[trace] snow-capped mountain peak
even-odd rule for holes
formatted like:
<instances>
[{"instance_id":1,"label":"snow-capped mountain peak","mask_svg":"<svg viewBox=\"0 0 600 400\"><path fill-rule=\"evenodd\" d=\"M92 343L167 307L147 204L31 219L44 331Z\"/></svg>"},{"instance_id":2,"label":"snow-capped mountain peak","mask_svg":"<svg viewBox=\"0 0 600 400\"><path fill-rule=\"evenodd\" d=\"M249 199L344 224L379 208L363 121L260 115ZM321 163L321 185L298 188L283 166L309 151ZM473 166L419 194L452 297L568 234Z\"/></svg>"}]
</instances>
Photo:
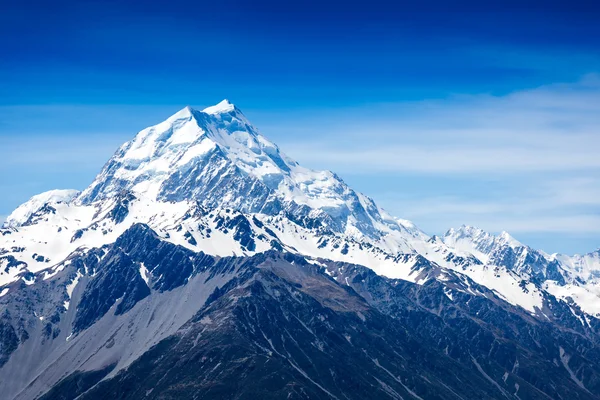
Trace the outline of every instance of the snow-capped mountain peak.
<instances>
[{"instance_id":1,"label":"snow-capped mountain peak","mask_svg":"<svg viewBox=\"0 0 600 400\"><path fill-rule=\"evenodd\" d=\"M524 245L513 237L507 232L506 231L502 231L499 236L498 238L503 241L511 247L513 248L520 247L524 246Z\"/></svg>"},{"instance_id":2,"label":"snow-capped mountain peak","mask_svg":"<svg viewBox=\"0 0 600 400\"><path fill-rule=\"evenodd\" d=\"M58 203L68 203L76 197L79 193L79 191L71 189L65 190L52 190L41 193L32 197L12 212L7 218L4 224L10 227L19 226L24 224L38 211L47 204Z\"/></svg>"},{"instance_id":3,"label":"snow-capped mountain peak","mask_svg":"<svg viewBox=\"0 0 600 400\"><path fill-rule=\"evenodd\" d=\"M442 239L445 244L461 251L464 251L475 255L484 262L488 261L489 253L494 244L496 238L491 234L473 226L463 225L457 229L451 228L445 233Z\"/></svg>"},{"instance_id":4,"label":"snow-capped mountain peak","mask_svg":"<svg viewBox=\"0 0 600 400\"><path fill-rule=\"evenodd\" d=\"M235 105L229 102L229 100L225 99L224 100L217 104L216 105L205 108L202 112L209 114L214 114L227 113L235 110L236 109Z\"/></svg>"},{"instance_id":5,"label":"snow-capped mountain peak","mask_svg":"<svg viewBox=\"0 0 600 400\"><path fill-rule=\"evenodd\" d=\"M225 99L224 101L203 111L197 111L188 106L173 115L163 122L140 131L133 139L122 146L109 161L93 183L82 194L79 199L83 203L88 203L103 197L111 197L123 190L129 190L155 198L166 197L176 184L169 179L178 174L185 175L201 172L206 168L198 168L201 163L217 164L232 163L255 166L254 171L245 167L247 173L253 172L255 176L281 172L275 163L260 157L264 151L260 148L273 148L275 153L279 150L271 143L259 135L255 128L251 126L241 112Z\"/></svg>"},{"instance_id":6,"label":"snow-capped mountain peak","mask_svg":"<svg viewBox=\"0 0 600 400\"><path fill-rule=\"evenodd\" d=\"M555 254L550 257L569 267L569 269L583 280L600 280L600 248L594 251L583 255L578 254L571 256L560 254ZM598 293L600 296L600 291Z\"/></svg>"},{"instance_id":7,"label":"snow-capped mountain peak","mask_svg":"<svg viewBox=\"0 0 600 400\"><path fill-rule=\"evenodd\" d=\"M471 253L479 253L481 257L489 256L496 247L503 246L508 246L513 249L525 246L505 231L496 236L479 228L467 225L463 225L457 229L452 228L447 231L443 238L444 243Z\"/></svg>"},{"instance_id":8,"label":"snow-capped mountain peak","mask_svg":"<svg viewBox=\"0 0 600 400\"><path fill-rule=\"evenodd\" d=\"M113 197L124 191L130 191L140 196L162 201L179 201L197 199L205 207L230 207L245 212L258 212L275 216L282 212L304 219L325 216L327 229L356 236L381 237L392 232L402 231L410 236L425 236L417 228L387 215L369 198L353 191L336 175L329 171L316 171L303 167L280 151L276 145L260 134L239 109L225 100L200 112L187 106L163 122L140 131L134 139L124 144L108 162L92 184L77 198L78 204L89 204L100 199Z\"/></svg>"}]
</instances>

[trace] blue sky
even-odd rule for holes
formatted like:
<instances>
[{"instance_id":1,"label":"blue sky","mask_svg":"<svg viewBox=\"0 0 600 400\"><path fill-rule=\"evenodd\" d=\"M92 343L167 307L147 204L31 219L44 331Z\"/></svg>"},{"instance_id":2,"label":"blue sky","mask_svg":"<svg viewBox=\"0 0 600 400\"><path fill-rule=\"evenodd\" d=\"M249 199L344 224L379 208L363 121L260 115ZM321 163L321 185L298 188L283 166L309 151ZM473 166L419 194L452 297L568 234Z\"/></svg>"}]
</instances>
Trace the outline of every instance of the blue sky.
<instances>
[{"instance_id":1,"label":"blue sky","mask_svg":"<svg viewBox=\"0 0 600 400\"><path fill-rule=\"evenodd\" d=\"M465 223L494 232L509 231L519 240L549 252L588 252L600 246L600 35L598 5L573 2L502 2L502 6L471 2L361 2L170 1L145 3L122 1L60 1L3 3L0 21L0 217L33 195L54 188L85 188L116 148L142 128L161 121L187 104L200 108L227 98L239 106L259 130L305 166L334 170L356 189L368 194L394 215L412 220L431 235Z\"/></svg>"}]
</instances>

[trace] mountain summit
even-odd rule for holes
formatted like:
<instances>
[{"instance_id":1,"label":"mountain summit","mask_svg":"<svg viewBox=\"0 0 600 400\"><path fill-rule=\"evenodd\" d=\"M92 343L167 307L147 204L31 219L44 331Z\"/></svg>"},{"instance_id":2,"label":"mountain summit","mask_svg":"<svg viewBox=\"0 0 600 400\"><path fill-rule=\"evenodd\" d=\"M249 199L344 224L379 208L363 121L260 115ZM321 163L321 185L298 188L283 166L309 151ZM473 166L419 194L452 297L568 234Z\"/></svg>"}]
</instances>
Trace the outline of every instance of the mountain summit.
<instances>
[{"instance_id":1,"label":"mountain summit","mask_svg":"<svg viewBox=\"0 0 600 400\"><path fill-rule=\"evenodd\" d=\"M224 100L217 104L213 106L208 107L203 110L204 113L211 114L216 114L232 112L232 111L236 110L236 107L226 99L224 99ZM191 110L191 107L188 106L188 109Z\"/></svg>"},{"instance_id":2,"label":"mountain summit","mask_svg":"<svg viewBox=\"0 0 600 400\"><path fill-rule=\"evenodd\" d=\"M303 167L282 153L278 147L259 133L249 122L241 111L226 100L218 104L200 111L186 107L161 123L143 130L132 140L121 146L94 181L77 199L78 204L90 204L97 200L109 198L126 191L158 201L181 201L187 199L196 199L205 207L230 207L246 213L261 213L271 215L286 212L298 218L324 217L328 228L340 233L363 234L373 238L379 238L394 231L407 233L420 238L425 236L410 224L403 224L377 207L371 199L352 190L336 175L329 171L314 171Z\"/></svg>"}]
</instances>

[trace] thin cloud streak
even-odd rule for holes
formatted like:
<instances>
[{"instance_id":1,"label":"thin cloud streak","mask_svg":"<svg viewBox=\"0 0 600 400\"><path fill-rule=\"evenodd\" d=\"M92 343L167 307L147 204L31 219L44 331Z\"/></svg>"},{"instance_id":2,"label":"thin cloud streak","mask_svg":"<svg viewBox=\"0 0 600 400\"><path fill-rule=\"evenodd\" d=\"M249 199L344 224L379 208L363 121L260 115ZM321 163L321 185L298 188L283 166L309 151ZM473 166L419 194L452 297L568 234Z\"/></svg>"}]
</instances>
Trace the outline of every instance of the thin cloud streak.
<instances>
[{"instance_id":1,"label":"thin cloud streak","mask_svg":"<svg viewBox=\"0 0 600 400\"><path fill-rule=\"evenodd\" d=\"M441 148L421 146L411 146L393 145L372 149L336 149L332 146L324 145L316 145L303 147L299 145L289 145L304 163L321 164L328 163L334 171L367 174L379 172L390 172L436 174L504 174L530 172L600 169L600 158L597 151L591 143L574 152L566 152L564 148L536 148L526 149L515 147L494 148L482 147L471 147L467 144Z\"/></svg>"},{"instance_id":2,"label":"thin cloud streak","mask_svg":"<svg viewBox=\"0 0 600 400\"><path fill-rule=\"evenodd\" d=\"M546 233L559 236L586 235L600 245L600 88L600 78L596 75L589 75L574 83L557 84L516 92L503 96L479 95L457 96L443 100L430 100L405 104L387 104L344 112L344 117L333 115L335 122L326 126L327 132L318 132L319 126L310 127L308 123L294 127L294 137L302 137L302 141L283 143L281 147L291 156L306 165L330 169L359 181L366 179L393 182L378 191L368 193L393 214L412 220L427 232L442 233L450 227L468 223L493 232L507 231L527 236ZM460 181L456 185L439 183L450 179Z\"/></svg>"},{"instance_id":3,"label":"thin cloud streak","mask_svg":"<svg viewBox=\"0 0 600 400\"><path fill-rule=\"evenodd\" d=\"M417 221L422 228L440 234L448 228L464 224L474 225L492 232L508 231L512 233L550 233L562 235L584 234L600 236L600 177L579 178L551 180L530 183L526 188L517 186L503 196L491 195L473 199L467 197L449 196L419 197L400 196L390 193L379 196L380 202L395 212L401 212L404 217Z\"/></svg>"},{"instance_id":4,"label":"thin cloud streak","mask_svg":"<svg viewBox=\"0 0 600 400\"><path fill-rule=\"evenodd\" d=\"M600 158L597 150L600 146L600 79L593 74L572 85L558 84L497 97L487 95L473 96L460 96L442 101L426 101L405 105L382 105L373 120L374 111L369 109L359 114L370 123L338 118L339 123L327 132L327 140L305 140L308 135L303 135L302 142L288 142L281 147L291 149L290 155L308 164L326 164L335 171L355 173L359 162L361 173L392 172L434 174L509 174L535 172L594 170L600 169Z\"/></svg>"},{"instance_id":5,"label":"thin cloud streak","mask_svg":"<svg viewBox=\"0 0 600 400\"><path fill-rule=\"evenodd\" d=\"M22 166L32 168L43 166L49 167L58 166L84 166L97 169L117 150L121 143L121 137L113 135L102 135L88 135L84 138L62 137L31 137L27 140L10 141L4 140L2 144L3 154L0 160L0 171Z\"/></svg>"},{"instance_id":6,"label":"thin cloud streak","mask_svg":"<svg viewBox=\"0 0 600 400\"><path fill-rule=\"evenodd\" d=\"M463 224L471 224L495 233L504 230L511 232L527 232L600 233L600 215L590 212L585 214L580 210L576 210L572 213L559 209L554 209L541 203L537 203L541 209L534 211L535 203L530 203L521 208L517 205L480 201L473 202L464 199L441 197L407 201L400 200L395 203L394 208L403 210L405 217L420 222L423 227L430 227L430 223L440 224L445 222L444 229ZM384 203L392 203L395 201L387 199ZM434 232L442 233L437 228Z\"/></svg>"}]
</instances>

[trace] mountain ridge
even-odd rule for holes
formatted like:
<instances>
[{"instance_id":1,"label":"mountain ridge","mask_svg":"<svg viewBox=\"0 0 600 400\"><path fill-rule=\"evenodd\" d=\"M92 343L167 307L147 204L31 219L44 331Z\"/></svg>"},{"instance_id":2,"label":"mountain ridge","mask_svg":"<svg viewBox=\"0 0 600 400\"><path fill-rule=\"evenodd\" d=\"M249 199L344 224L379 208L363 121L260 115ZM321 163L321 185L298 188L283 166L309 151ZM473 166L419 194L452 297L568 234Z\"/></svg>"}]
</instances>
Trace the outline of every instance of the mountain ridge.
<instances>
[{"instance_id":1,"label":"mountain ridge","mask_svg":"<svg viewBox=\"0 0 600 400\"><path fill-rule=\"evenodd\" d=\"M187 106L160 123L144 129L118 149L89 186L67 202L72 211L95 208L85 213L88 226L80 226L72 232L71 242L80 243L79 235L89 236L90 227L97 227L99 214L118 203L121 220L113 221L115 230L122 231L120 224L129 214L142 213L133 220L161 219L168 207L182 219L190 207L196 207L188 199L197 199L198 206L208 209L234 209L250 220L254 218L285 232L298 232L298 236L286 239L263 232L268 238L263 249L279 246L288 250L319 257L331 254L339 261L358 261L389 277L415 280L418 254L432 263L467 274L479 283L499 291L507 300L533 311L541 309L545 292L572 300L592 315L600 313L593 300L600 297L600 264L592 253L581 256L548 255L524 245L505 232L495 236L474 227L463 226L440 237L429 237L411 222L392 217L368 197L353 190L331 171L314 171L303 167L280 151L278 146L261 135L238 108L227 100L223 101L200 112ZM201 240L191 227L178 242L187 245ZM3 264L28 263L18 254L10 254L14 259ZM41 255L47 264L46 249L30 253L34 260ZM262 251L252 243L252 250L245 246L232 253ZM263 229L248 223L245 230ZM12 227L17 228L17 219L10 216ZM120 199L129 196L125 206ZM216 251L213 245L204 251ZM100 243L112 240L100 238ZM164 235L175 235L167 230ZM57 256L65 257L68 251ZM365 245L370 246L365 255Z\"/></svg>"},{"instance_id":2,"label":"mountain ridge","mask_svg":"<svg viewBox=\"0 0 600 400\"><path fill-rule=\"evenodd\" d=\"M296 254L270 250L250 257L211 257L168 243L144 224L130 226L114 244L73 256L71 264L39 285L50 285L47 291L32 285L23 287L20 296L37 291L49 301L33 303L32 319L25 322L30 332L0 371L0 389L12 399L51 398L69 393L93 399L109 392L116 398L179 398L201 393L207 398L220 397L214 390L248 398L259 395L253 380L263 382L262 395L275 397L290 393L292 398L305 398L293 388L300 386L317 398L451 398L512 397L540 398L574 395L582 399L595 399L594 390L600 386L600 376L594 372L600 364L597 348L600 336L588 336L573 316L566 330L538 322L520 307L512 307L476 283L463 281L460 274L452 272L442 280L430 279L423 285L381 277L364 266L321 260L312 260ZM115 286L110 277L142 271L142 261L149 278L145 284L141 273L133 280L121 279L122 284L149 288L151 294L137 297L138 290ZM60 286L80 279L69 299L72 303L59 319L53 316L53 304L62 304ZM23 302L12 302L7 310L13 314L30 306ZM547 352L564 358L557 364L540 356ZM243 380L253 377L247 385L238 386L232 381ZM600 323L594 321L590 329L600 333ZM33 359L41 361L30 366L22 360ZM475 335L466 342L463 331ZM35 369L35 378L30 378L30 368ZM44 348L53 343L54 352ZM445 274L441 268L431 273ZM34 341L40 329L42 338Z\"/></svg>"},{"instance_id":3,"label":"mountain ridge","mask_svg":"<svg viewBox=\"0 0 600 400\"><path fill-rule=\"evenodd\" d=\"M110 390L116 398L174 398L183 394L217 396L235 387L241 398L256 396L261 390L250 382L246 388L235 385L230 368L237 365L243 380L257 370L273 393L285 393L294 398L388 397L395 398L541 398L576 395L580 399L597 399L593 392L600 387L600 353L600 251L580 256L549 255L525 245L503 232L497 236L467 225L430 237L411 222L392 217L368 197L351 189L336 173L303 168L257 131L237 107L225 101L201 111L186 107L163 122L143 130L117 150L87 189L80 192L65 190L38 194L19 208L0 229L0 381L0 390L16 399L59 398L75 388L83 398L97 399L102 390ZM197 373L210 378L199 384L189 377L183 364L193 365ZM344 365L364 365L368 372L353 384L357 371ZM144 378L143 370L153 377L165 376L164 386ZM220 377L232 385L230 389L214 384ZM340 354L347 354L348 362L339 365ZM478 382L467 390L459 382ZM144 391L133 389L143 379ZM169 360L165 371L160 360Z\"/></svg>"}]
</instances>

